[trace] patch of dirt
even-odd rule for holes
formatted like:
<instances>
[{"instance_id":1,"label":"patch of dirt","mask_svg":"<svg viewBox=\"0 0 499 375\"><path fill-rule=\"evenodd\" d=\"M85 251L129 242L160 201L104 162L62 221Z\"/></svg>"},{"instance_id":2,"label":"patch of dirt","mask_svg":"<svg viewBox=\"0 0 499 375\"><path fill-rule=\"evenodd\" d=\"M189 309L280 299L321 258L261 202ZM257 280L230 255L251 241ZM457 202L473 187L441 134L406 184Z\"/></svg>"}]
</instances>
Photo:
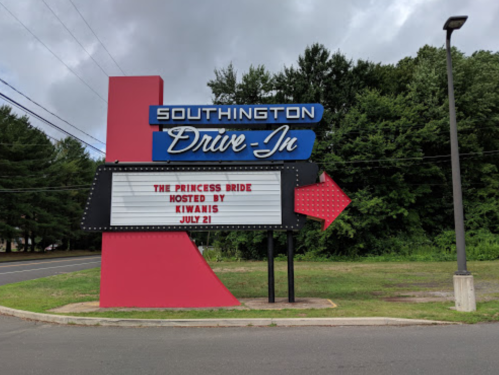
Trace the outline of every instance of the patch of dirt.
<instances>
[{"instance_id":1,"label":"patch of dirt","mask_svg":"<svg viewBox=\"0 0 499 375\"><path fill-rule=\"evenodd\" d=\"M433 282L419 282L403 283L393 284L389 285L392 287L403 288L413 287L424 288L437 288L448 287L452 287L452 283L437 281Z\"/></svg>"},{"instance_id":2,"label":"patch of dirt","mask_svg":"<svg viewBox=\"0 0 499 375\"><path fill-rule=\"evenodd\" d=\"M216 273L232 273L230 272L238 273L247 272L251 271L251 269L246 267L238 267L236 268L213 268L213 271Z\"/></svg>"},{"instance_id":3,"label":"patch of dirt","mask_svg":"<svg viewBox=\"0 0 499 375\"><path fill-rule=\"evenodd\" d=\"M382 299L387 302L394 302L413 303L436 302L445 302L449 301L447 299L443 299L439 297L387 297Z\"/></svg>"},{"instance_id":4,"label":"patch of dirt","mask_svg":"<svg viewBox=\"0 0 499 375\"><path fill-rule=\"evenodd\" d=\"M241 300L247 308L254 310L271 310L294 309L320 309L333 308L338 307L331 300L319 298L297 298L294 303L289 303L287 298L276 298L274 303L269 303L267 298L261 298L245 299L241 299Z\"/></svg>"},{"instance_id":5,"label":"patch of dirt","mask_svg":"<svg viewBox=\"0 0 499 375\"><path fill-rule=\"evenodd\" d=\"M432 291L409 291L399 292L399 296L387 297L381 297L381 299L387 302L404 302L411 303L434 302L443 302L454 301L454 294L452 289L448 290ZM477 302L483 302L499 300L499 283L495 282L480 282L475 285L475 293ZM380 291L376 291L371 294L378 296L385 294ZM415 286L415 283L408 283L402 285Z\"/></svg>"}]
</instances>

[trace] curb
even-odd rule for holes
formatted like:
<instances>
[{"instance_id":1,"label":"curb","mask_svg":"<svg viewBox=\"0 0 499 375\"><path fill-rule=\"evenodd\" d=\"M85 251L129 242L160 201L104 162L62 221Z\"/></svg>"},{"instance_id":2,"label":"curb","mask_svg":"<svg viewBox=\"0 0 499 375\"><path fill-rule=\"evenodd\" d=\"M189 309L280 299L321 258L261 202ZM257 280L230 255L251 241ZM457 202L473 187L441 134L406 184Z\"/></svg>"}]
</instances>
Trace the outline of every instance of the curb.
<instances>
[{"instance_id":1,"label":"curb","mask_svg":"<svg viewBox=\"0 0 499 375\"><path fill-rule=\"evenodd\" d=\"M237 319L128 319L106 318L79 317L56 315L31 312L0 306L0 315L6 315L28 320L66 325L93 326L124 327L237 327L260 326L282 326L286 327L297 326L403 326L426 325L445 325L462 324L452 322L425 320L382 317L362 318L259 318Z\"/></svg>"},{"instance_id":2,"label":"curb","mask_svg":"<svg viewBox=\"0 0 499 375\"><path fill-rule=\"evenodd\" d=\"M99 254L80 255L68 256L51 257L43 258L27 259L7 260L0 261L0 265L5 264L3 263L23 262L28 262L33 261L61 259L70 259L79 258L94 257L101 256L100 252Z\"/></svg>"}]
</instances>

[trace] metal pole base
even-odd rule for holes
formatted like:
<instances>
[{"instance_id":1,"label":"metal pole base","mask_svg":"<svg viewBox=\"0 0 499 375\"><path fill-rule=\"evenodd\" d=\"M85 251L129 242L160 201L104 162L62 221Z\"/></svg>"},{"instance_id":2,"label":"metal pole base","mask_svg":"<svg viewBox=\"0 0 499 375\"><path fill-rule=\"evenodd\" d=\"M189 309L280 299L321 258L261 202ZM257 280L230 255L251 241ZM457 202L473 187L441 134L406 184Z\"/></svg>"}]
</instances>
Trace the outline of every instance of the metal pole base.
<instances>
[{"instance_id":1,"label":"metal pole base","mask_svg":"<svg viewBox=\"0 0 499 375\"><path fill-rule=\"evenodd\" d=\"M273 231L269 230L267 236L268 234L268 303L275 303L275 292L274 269L274 248Z\"/></svg>"},{"instance_id":2,"label":"metal pole base","mask_svg":"<svg viewBox=\"0 0 499 375\"><path fill-rule=\"evenodd\" d=\"M472 275L453 275L454 286L455 304L457 311L466 312L471 312L476 311L476 305L474 285L474 280Z\"/></svg>"},{"instance_id":3,"label":"metal pole base","mask_svg":"<svg viewBox=\"0 0 499 375\"><path fill-rule=\"evenodd\" d=\"M293 303L295 302L294 273L294 268L293 259L294 255L293 232L291 231L287 231L287 235L288 257L288 302Z\"/></svg>"}]
</instances>

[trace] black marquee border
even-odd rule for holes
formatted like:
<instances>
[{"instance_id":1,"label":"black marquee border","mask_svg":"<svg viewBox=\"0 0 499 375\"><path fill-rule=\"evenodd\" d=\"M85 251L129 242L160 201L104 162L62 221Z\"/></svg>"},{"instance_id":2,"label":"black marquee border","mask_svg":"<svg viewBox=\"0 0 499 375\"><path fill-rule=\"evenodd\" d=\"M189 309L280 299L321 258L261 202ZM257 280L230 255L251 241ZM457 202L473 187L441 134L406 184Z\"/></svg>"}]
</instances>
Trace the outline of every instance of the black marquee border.
<instances>
[{"instance_id":1,"label":"black marquee border","mask_svg":"<svg viewBox=\"0 0 499 375\"><path fill-rule=\"evenodd\" d=\"M185 231L242 230L300 230L305 224L306 216L294 212L294 191L295 187L313 184L317 180L318 167L316 163L303 162L260 163L256 164L214 163L195 163L163 164L151 163L123 163L113 164L109 163L99 166L95 174L94 179L81 222L81 227L84 231L95 232L140 232ZM251 170L281 170L281 189L282 225L206 225L144 226L110 226L110 219L112 172L176 172L180 171L189 172L253 171Z\"/></svg>"}]
</instances>

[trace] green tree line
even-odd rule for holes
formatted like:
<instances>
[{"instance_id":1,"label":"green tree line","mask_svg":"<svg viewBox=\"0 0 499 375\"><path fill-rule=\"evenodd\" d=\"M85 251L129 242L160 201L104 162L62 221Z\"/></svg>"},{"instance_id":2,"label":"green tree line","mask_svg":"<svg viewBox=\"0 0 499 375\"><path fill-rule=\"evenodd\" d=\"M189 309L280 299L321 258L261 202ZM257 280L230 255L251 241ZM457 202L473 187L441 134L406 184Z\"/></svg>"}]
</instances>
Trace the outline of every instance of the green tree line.
<instances>
[{"instance_id":1,"label":"green tree line","mask_svg":"<svg viewBox=\"0 0 499 375\"><path fill-rule=\"evenodd\" d=\"M322 45L314 44L306 49L294 65L273 73L262 66L252 66L239 77L233 64L215 71L215 77L208 82L215 104L312 103L321 103L325 109L322 121L314 128L317 138L311 160L318 163L321 171L326 171L352 200L351 204L326 231L322 232L319 224L311 221L295 236L297 253L323 256L383 254L417 247L423 244L436 245L443 249L452 249L454 227L449 135L449 119L445 49L426 46L420 49L415 57L407 57L394 64L384 64L361 60L354 62L340 52L332 53ZM482 236L495 237L499 232L499 52L478 51L469 56L454 48L452 52L466 228L469 241ZM266 256L266 234L259 232L217 232L210 239L226 254L237 254L243 258L260 259ZM283 233L275 233L279 252L284 252L286 241ZM198 241L206 242L204 235L198 235Z\"/></svg>"},{"instance_id":2,"label":"green tree line","mask_svg":"<svg viewBox=\"0 0 499 375\"><path fill-rule=\"evenodd\" d=\"M63 249L93 249L100 248L100 236L83 232L80 228L81 218L96 167L101 161L93 160L78 141L68 137L54 144L44 133L30 124L28 117L16 115L9 106L0 106L0 239L6 252L11 252L13 241L23 251L35 251L57 243Z\"/></svg>"}]
</instances>

